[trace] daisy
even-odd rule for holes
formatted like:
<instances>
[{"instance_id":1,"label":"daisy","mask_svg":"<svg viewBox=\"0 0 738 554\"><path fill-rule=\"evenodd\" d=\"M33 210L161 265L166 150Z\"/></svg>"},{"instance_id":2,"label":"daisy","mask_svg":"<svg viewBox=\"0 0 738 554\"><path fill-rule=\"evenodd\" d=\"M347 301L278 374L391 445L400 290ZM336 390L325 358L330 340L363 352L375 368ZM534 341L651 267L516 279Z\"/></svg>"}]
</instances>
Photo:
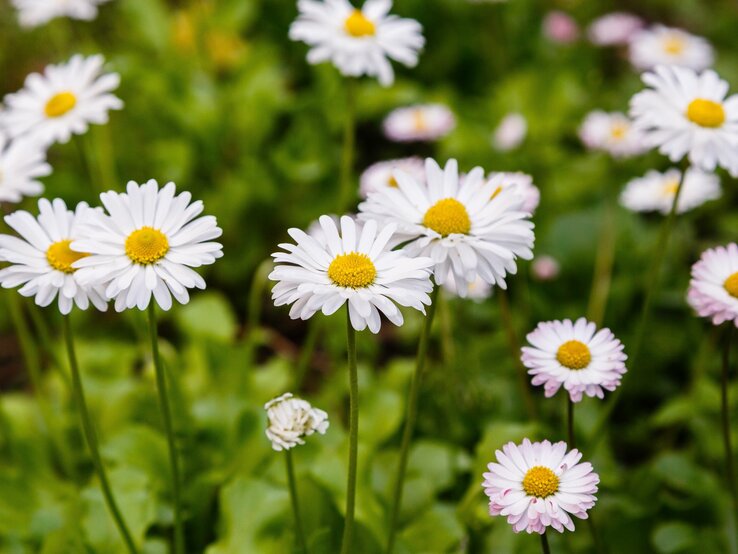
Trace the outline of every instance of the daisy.
<instances>
[{"instance_id":1,"label":"daisy","mask_svg":"<svg viewBox=\"0 0 738 554\"><path fill-rule=\"evenodd\" d=\"M46 152L42 145L36 141L25 139L19 139L11 142L4 133L0 130L0 202L20 202L24 196L37 196L43 192L45 186L37 179L50 175L52 171L51 167L46 161Z\"/></svg>"},{"instance_id":2,"label":"daisy","mask_svg":"<svg viewBox=\"0 0 738 554\"><path fill-rule=\"evenodd\" d=\"M417 21L388 14L392 4L391 0L367 0L361 9L354 8L348 0L298 0L299 17L290 27L289 35L290 39L304 42L312 47L308 53L307 59L309 63L314 64L331 61L343 75L355 77L366 75L377 78L383 86L390 86L394 80L394 73L389 59L395 60L409 67L413 67L417 64L419 52L425 44L421 26Z\"/></svg>"},{"instance_id":3,"label":"daisy","mask_svg":"<svg viewBox=\"0 0 738 554\"><path fill-rule=\"evenodd\" d=\"M633 211L640 212L657 211L667 215L671 210L674 198L681 182L682 174L678 169L671 169L664 173L650 171L643 177L631 180L621 195L620 201L623 206ZM713 173L707 173L697 169L689 169L686 174L679 197L677 208L677 213L683 213L697 207L710 200L718 199L721 195L720 179Z\"/></svg>"},{"instance_id":4,"label":"daisy","mask_svg":"<svg viewBox=\"0 0 738 554\"><path fill-rule=\"evenodd\" d=\"M580 317L575 323L570 320L543 322L539 323L535 330L526 336L530 345L522 348L522 362L529 370L533 385L544 385L545 397L551 397L563 386L568 393L572 402L580 402L584 393L590 397L604 398L604 390L613 391L620 385L622 375L627 371L624 363L627 357L623 352L623 345L608 328L597 331L596 325Z\"/></svg>"},{"instance_id":5,"label":"daisy","mask_svg":"<svg viewBox=\"0 0 738 554\"><path fill-rule=\"evenodd\" d=\"M652 69L660 65L674 65L688 68L698 71L704 70L713 64L714 56L712 47L705 39L691 34L679 29L657 25L651 28L639 31L631 39L629 50L629 58L634 67L640 70Z\"/></svg>"},{"instance_id":6,"label":"daisy","mask_svg":"<svg viewBox=\"0 0 738 554\"><path fill-rule=\"evenodd\" d=\"M643 153L648 149L643 140L643 134L633 126L631 121L626 115L619 112L605 112L597 109L587 115L579 131L579 136L586 147L591 150L604 151L617 158L634 156Z\"/></svg>"},{"instance_id":7,"label":"daisy","mask_svg":"<svg viewBox=\"0 0 738 554\"><path fill-rule=\"evenodd\" d=\"M417 157L412 157L378 162L368 167L362 174L360 180L360 194L365 199L369 193L388 187L397 187L397 182L394 176L394 171L399 168L421 182L424 178L424 163L422 159Z\"/></svg>"},{"instance_id":8,"label":"daisy","mask_svg":"<svg viewBox=\"0 0 738 554\"><path fill-rule=\"evenodd\" d=\"M266 403L264 408L267 412L268 424L266 435L272 444L272 448L277 451L288 450L296 446L305 444L303 437L311 435L316 432L325 434L329 426L328 416L325 411L312 407L310 403L300 398L295 398L292 393L287 393Z\"/></svg>"},{"instance_id":9,"label":"daisy","mask_svg":"<svg viewBox=\"0 0 738 554\"><path fill-rule=\"evenodd\" d=\"M580 30L578 24L570 15L565 12L557 10L552 10L545 15L542 26L543 35L552 42L562 44L567 44L575 42L580 37Z\"/></svg>"},{"instance_id":10,"label":"daisy","mask_svg":"<svg viewBox=\"0 0 738 554\"><path fill-rule=\"evenodd\" d=\"M120 78L117 73L102 73L104 58L100 55L86 57L75 55L65 64L46 66L43 75L34 72L26 78L24 88L18 92L6 95L4 101L6 109L0 113L0 126L13 138L23 135L29 135L47 144L55 142L67 143L73 134L82 134L86 132L89 124L103 124L108 122L108 111L122 109L123 102L110 92L119 86Z\"/></svg>"},{"instance_id":11,"label":"daisy","mask_svg":"<svg viewBox=\"0 0 738 554\"><path fill-rule=\"evenodd\" d=\"M559 262L551 256L545 255L537 256L531 265L532 276L537 280L542 282L555 280L559 276L561 268Z\"/></svg>"},{"instance_id":12,"label":"daisy","mask_svg":"<svg viewBox=\"0 0 738 554\"><path fill-rule=\"evenodd\" d=\"M698 262L693 265L690 284L687 298L689 303L700 316L710 318L714 325L719 325L727 321L732 321L738 328L738 246L735 242L724 247L722 246L705 251Z\"/></svg>"},{"instance_id":13,"label":"daisy","mask_svg":"<svg viewBox=\"0 0 738 554\"><path fill-rule=\"evenodd\" d=\"M86 310L91 302L98 310L105 311L107 306L102 289L80 283L74 263L88 255L69 246L80 236L80 229L86 219L94 212L84 203L78 204L74 212L68 210L63 200L57 198L51 202L41 198L38 203L39 216L35 218L27 211L17 211L5 217L6 223L19 234L21 238L0 234L0 260L12 264L0 271L0 283L3 288L14 288L20 285L19 293L26 297L35 296L36 305L47 307L57 298L60 313L67 315L75 304L82 310Z\"/></svg>"},{"instance_id":14,"label":"daisy","mask_svg":"<svg viewBox=\"0 0 738 554\"><path fill-rule=\"evenodd\" d=\"M636 128L645 133L644 140L649 147L658 147L661 153L668 156L672 162L677 162L687 155L691 164L707 171L712 171L718 166L725 168L734 176L738 176L738 96L734 95L727 98L728 86L713 70L707 70L700 74L688 68L660 66L653 72L645 73L642 79L650 88L636 94L630 101L630 113Z\"/></svg>"},{"instance_id":15,"label":"daisy","mask_svg":"<svg viewBox=\"0 0 738 554\"><path fill-rule=\"evenodd\" d=\"M211 264L222 255L222 245L212 241L222 234L214 216L197 216L205 209L201 201L191 202L191 193L185 192L175 196L176 186L170 182L160 190L155 179L142 185L129 181L126 193L109 192L101 194L100 198L108 213L95 212L85 224L82 237L72 243L72 248L91 254L73 264L82 284L104 284L106 297L115 301L115 308L118 312L136 307L145 311L152 297L164 311L172 306L172 297L183 305L189 301L188 288L205 289L205 282L201 276L191 269Z\"/></svg>"},{"instance_id":16,"label":"daisy","mask_svg":"<svg viewBox=\"0 0 738 554\"><path fill-rule=\"evenodd\" d=\"M565 528L572 532L575 528L571 516L581 519L588 519L587 511L595 505L599 477L589 462L579 463L583 455L576 449L568 451L565 442L552 443L547 440L532 443L526 438L520 446L510 442L495 452L497 463L488 463L489 472L483 474L485 494L490 498L489 511L492 516L505 515L516 533L522 532L543 534L550 526L562 533Z\"/></svg>"},{"instance_id":17,"label":"daisy","mask_svg":"<svg viewBox=\"0 0 738 554\"><path fill-rule=\"evenodd\" d=\"M641 30L644 24L643 20L639 17L630 13L624 12L614 12L602 16L594 20L588 27L587 34L590 41L597 46L615 46L628 44L634 35Z\"/></svg>"},{"instance_id":18,"label":"daisy","mask_svg":"<svg viewBox=\"0 0 738 554\"><path fill-rule=\"evenodd\" d=\"M440 104L426 104L400 108L391 112L385 119L383 125L385 135L391 140L397 142L424 142L437 140L449 134L454 128L456 124L455 116L447 106Z\"/></svg>"},{"instance_id":19,"label":"daisy","mask_svg":"<svg viewBox=\"0 0 738 554\"><path fill-rule=\"evenodd\" d=\"M18 10L19 22L24 27L36 27L44 24L57 17L66 17L79 20L92 20L98 16L98 6L110 0L11 0L14 7Z\"/></svg>"},{"instance_id":20,"label":"daisy","mask_svg":"<svg viewBox=\"0 0 738 554\"><path fill-rule=\"evenodd\" d=\"M506 152L518 148L525 139L528 129L528 124L526 119L521 113L508 113L502 120L493 133L492 138L492 145L497 151Z\"/></svg>"},{"instance_id":21,"label":"daisy","mask_svg":"<svg viewBox=\"0 0 738 554\"><path fill-rule=\"evenodd\" d=\"M483 168L474 168L460 184L457 161L451 159L443 170L433 159L426 159L426 183L421 183L401 171L395 172L399 188L390 188L370 194L367 200L360 205L359 219L376 219L382 224L397 223L398 242L406 242L405 249L410 257L429 256L434 262L434 276L437 284L442 285L452 270L461 295L465 296L465 289L480 276L485 282L506 288L505 275L517 272L516 258L531 259L534 239L533 224L529 220L530 214L523 210L524 197L511 188L504 189L495 195L497 185L485 179Z\"/></svg>"},{"instance_id":22,"label":"daisy","mask_svg":"<svg viewBox=\"0 0 738 554\"><path fill-rule=\"evenodd\" d=\"M466 298L479 302L480 302L492 296L493 291L491 285L483 280L479 276L474 282L466 284L462 290ZM459 287L457 286L452 272L450 272L442 287L450 294L454 296L461 296Z\"/></svg>"},{"instance_id":23,"label":"daisy","mask_svg":"<svg viewBox=\"0 0 738 554\"><path fill-rule=\"evenodd\" d=\"M290 318L307 320L320 310L324 315L331 315L347 302L352 327L359 331L369 328L371 332L377 333L381 327L380 312L396 325L403 325L403 315L395 304L414 308L425 314L425 306L430 305L429 293L432 289L429 268L433 265L432 260L422 257L409 258L403 251L392 251L387 248L395 230L395 225L386 225L378 232L377 222L370 220L365 222L358 232L356 223L348 216L340 217L340 229L329 216L321 216L320 221L326 242L322 243L299 229L293 228L287 231L297 244L284 243L279 246L285 251L273 254L276 266L269 278L278 283L274 286L272 296L276 306L291 305Z\"/></svg>"},{"instance_id":24,"label":"daisy","mask_svg":"<svg viewBox=\"0 0 738 554\"><path fill-rule=\"evenodd\" d=\"M493 193L493 197L499 194L503 190L510 189L523 197L522 210L532 215L534 214L540 202L540 190L533 184L533 180L530 175L520 172L493 172L488 175L489 182L494 186Z\"/></svg>"}]
</instances>

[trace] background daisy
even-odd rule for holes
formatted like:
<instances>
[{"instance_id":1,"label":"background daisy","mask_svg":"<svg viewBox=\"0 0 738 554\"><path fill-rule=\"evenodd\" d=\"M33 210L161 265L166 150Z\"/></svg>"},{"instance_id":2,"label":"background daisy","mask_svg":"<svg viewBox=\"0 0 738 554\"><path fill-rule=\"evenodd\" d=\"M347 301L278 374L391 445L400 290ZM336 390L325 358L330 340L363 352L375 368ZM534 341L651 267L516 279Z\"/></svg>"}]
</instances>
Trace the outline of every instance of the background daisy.
<instances>
[{"instance_id":1,"label":"background daisy","mask_svg":"<svg viewBox=\"0 0 738 554\"><path fill-rule=\"evenodd\" d=\"M441 104L426 104L395 109L387 116L383 123L384 132L388 139L396 142L433 141L442 138L451 132L456 124L456 119L453 113L448 107Z\"/></svg>"},{"instance_id":2,"label":"background daisy","mask_svg":"<svg viewBox=\"0 0 738 554\"><path fill-rule=\"evenodd\" d=\"M606 112L597 109L587 115L580 128L579 135L583 143L588 149L606 152L615 157L628 157L640 154L648 150L648 146L644 143L642 133L632 125L631 121L626 115L619 112Z\"/></svg>"},{"instance_id":3,"label":"background daisy","mask_svg":"<svg viewBox=\"0 0 738 554\"><path fill-rule=\"evenodd\" d=\"M5 133L0 130L0 202L20 202L24 196L37 196L43 192L45 186L37 179L50 175L52 171L51 167L46 161L46 151L42 144L36 141L28 139L18 139L11 142Z\"/></svg>"},{"instance_id":4,"label":"background daisy","mask_svg":"<svg viewBox=\"0 0 738 554\"><path fill-rule=\"evenodd\" d=\"M620 197L621 204L632 211L641 212L659 211L663 214L667 214L671 211L674 197L679 187L682 175L678 169L672 169L663 173L651 170L645 176L629 181ZM677 213L683 213L699 206L710 200L720 198L721 194L720 180L716 174L693 169L687 171L677 205Z\"/></svg>"},{"instance_id":5,"label":"background daisy","mask_svg":"<svg viewBox=\"0 0 738 554\"><path fill-rule=\"evenodd\" d=\"M628 44L634 35L643 27L644 23L641 18L633 14L625 12L613 12L597 18L590 24L587 30L587 36L592 43L599 46L614 46Z\"/></svg>"},{"instance_id":6,"label":"background daisy","mask_svg":"<svg viewBox=\"0 0 738 554\"><path fill-rule=\"evenodd\" d=\"M494 186L493 196L498 194L503 190L509 189L520 195L523 199L522 210L532 215L534 214L540 202L540 190L533 183L532 176L526 174L521 172L493 172L488 175L489 182Z\"/></svg>"},{"instance_id":7,"label":"background daisy","mask_svg":"<svg viewBox=\"0 0 738 554\"><path fill-rule=\"evenodd\" d=\"M424 163L422 159L417 157L409 157L400 159L378 162L368 167L362 174L360 178L360 194L365 199L369 193L388 187L397 187L397 182L394 176L395 169L399 169L411 175L416 179L420 181L424 180Z\"/></svg>"},{"instance_id":8,"label":"background daisy","mask_svg":"<svg viewBox=\"0 0 738 554\"><path fill-rule=\"evenodd\" d=\"M98 6L111 0L10 0L17 11L20 24L25 27L35 27L44 24L57 17L67 17L80 20L91 20L98 16Z\"/></svg>"},{"instance_id":9,"label":"background daisy","mask_svg":"<svg viewBox=\"0 0 738 554\"><path fill-rule=\"evenodd\" d=\"M266 435L272 444L272 448L277 451L288 450L298 445L306 444L303 438L317 432L324 435L329 427L328 415L325 411L315 408L308 402L302 399L294 397L293 393L286 393L267 402L264 407L267 412L268 424Z\"/></svg>"},{"instance_id":10,"label":"background daisy","mask_svg":"<svg viewBox=\"0 0 738 554\"><path fill-rule=\"evenodd\" d=\"M710 318L714 325L719 325L727 321L732 322L738 327L738 246L735 242L730 244L705 251L698 262L692 266L692 276L687 297L690 304L700 316Z\"/></svg>"},{"instance_id":11,"label":"background daisy","mask_svg":"<svg viewBox=\"0 0 738 554\"><path fill-rule=\"evenodd\" d=\"M648 29L642 30L634 34L629 45L629 58L634 67L640 70L652 69L660 65L673 65L690 68L699 71L706 69L713 64L714 55L712 47L704 38L698 37L680 29L667 27L662 25L656 25Z\"/></svg>"}]
</instances>

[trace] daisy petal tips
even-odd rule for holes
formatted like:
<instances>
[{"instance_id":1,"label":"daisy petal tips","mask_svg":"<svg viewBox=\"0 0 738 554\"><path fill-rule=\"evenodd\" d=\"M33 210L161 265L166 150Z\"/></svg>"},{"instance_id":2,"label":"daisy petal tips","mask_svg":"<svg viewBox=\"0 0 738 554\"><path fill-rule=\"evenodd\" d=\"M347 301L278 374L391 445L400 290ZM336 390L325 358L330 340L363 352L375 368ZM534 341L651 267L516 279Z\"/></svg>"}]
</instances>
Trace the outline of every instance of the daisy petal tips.
<instances>
[{"instance_id":1,"label":"daisy petal tips","mask_svg":"<svg viewBox=\"0 0 738 554\"><path fill-rule=\"evenodd\" d=\"M100 198L108 213L96 212L89 219L83 230L84 237L75 241L71 246L90 255L74 263L80 282L104 286L107 298L114 300L116 312L134 308L145 310L153 297L160 309L167 310L172 307L172 297L183 305L189 301L189 288L205 289L205 281L193 268L209 265L222 256L222 245L212 241L222 235L214 216L199 216L204 208L202 201L191 202L191 195L188 191L176 195L176 186L170 182L160 189L155 179L143 185L130 181L125 193L109 192L101 194Z\"/></svg>"},{"instance_id":2,"label":"daisy petal tips","mask_svg":"<svg viewBox=\"0 0 738 554\"><path fill-rule=\"evenodd\" d=\"M328 216L323 215L319 220L324 240L320 241L295 227L287 232L296 243L280 244L284 251L273 254L276 266L269 278L277 283L271 293L276 306L291 305L290 318L307 320L318 311L330 316L347 302L352 327L359 331L367 328L374 333L379 332L381 325L380 312L395 325L403 325L403 316L396 304L425 312L425 307L431 304L429 294L433 287L430 277L431 259L424 257L410 257L403 251L390 250L390 241L394 240L395 225L386 225L379 229L376 221L370 220L360 225L348 216L341 216L339 226Z\"/></svg>"},{"instance_id":3,"label":"daisy petal tips","mask_svg":"<svg viewBox=\"0 0 738 554\"><path fill-rule=\"evenodd\" d=\"M315 408L308 402L302 399L294 397L292 393L286 393L266 403L264 407L267 412L268 424L266 435L272 444L272 448L277 451L288 450L305 443L303 437L316 433L325 434L329 426L328 416L325 411Z\"/></svg>"},{"instance_id":4,"label":"daisy petal tips","mask_svg":"<svg viewBox=\"0 0 738 554\"><path fill-rule=\"evenodd\" d=\"M689 303L699 315L710 319L714 325L720 325L726 322L732 322L738 328L738 246L735 242L726 246L722 246L705 251L698 262L693 265L690 284L687 298Z\"/></svg>"}]
</instances>

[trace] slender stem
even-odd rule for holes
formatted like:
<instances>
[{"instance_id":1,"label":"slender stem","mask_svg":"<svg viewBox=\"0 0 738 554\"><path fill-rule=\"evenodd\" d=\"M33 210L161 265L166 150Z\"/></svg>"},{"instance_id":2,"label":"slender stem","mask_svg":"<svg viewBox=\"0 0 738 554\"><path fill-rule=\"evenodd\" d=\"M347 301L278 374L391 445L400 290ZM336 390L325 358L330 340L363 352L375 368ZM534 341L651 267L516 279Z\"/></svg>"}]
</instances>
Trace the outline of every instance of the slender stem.
<instances>
[{"instance_id":1,"label":"slender stem","mask_svg":"<svg viewBox=\"0 0 738 554\"><path fill-rule=\"evenodd\" d=\"M550 554L551 552L550 547L548 541L547 535L544 531L544 533L540 535L541 539L541 543L542 549L543 554Z\"/></svg>"},{"instance_id":2,"label":"slender stem","mask_svg":"<svg viewBox=\"0 0 738 554\"><path fill-rule=\"evenodd\" d=\"M598 554L607 554L608 550L606 544L602 540L599 533L593 517L590 512L586 521L592 537L595 549Z\"/></svg>"},{"instance_id":3,"label":"slender stem","mask_svg":"<svg viewBox=\"0 0 738 554\"><path fill-rule=\"evenodd\" d=\"M349 397L350 401L349 414L349 460L346 505L345 523L341 550L341 554L349 554L352 550L352 544L354 519L357 473L358 441L359 416L358 403L358 380L356 346L356 334L350 320L348 303L346 307L347 325L347 351L349 375Z\"/></svg>"},{"instance_id":4,"label":"slender stem","mask_svg":"<svg viewBox=\"0 0 738 554\"><path fill-rule=\"evenodd\" d=\"M296 537L299 547L303 554L308 554L308 548L299 508L298 495L291 448L285 451L285 458L291 502L295 521Z\"/></svg>"},{"instance_id":5,"label":"slender stem","mask_svg":"<svg viewBox=\"0 0 738 554\"><path fill-rule=\"evenodd\" d=\"M453 320L448 298L441 293L438 298L438 309L441 331L441 350L444 363L449 368L454 367L455 361L455 349L453 331Z\"/></svg>"},{"instance_id":6,"label":"slender stem","mask_svg":"<svg viewBox=\"0 0 738 554\"><path fill-rule=\"evenodd\" d=\"M574 422L574 413L575 407L574 403L567 394L567 434L568 448L572 449L576 447L575 441Z\"/></svg>"},{"instance_id":7,"label":"slender stem","mask_svg":"<svg viewBox=\"0 0 738 554\"><path fill-rule=\"evenodd\" d=\"M273 265L270 258L260 263L255 272L248 295L247 318L245 337L246 343L246 367L249 371L254 365L255 359L255 355L259 338L259 325L261 318L262 302L269 274ZM245 381L248 371L241 371L238 375L238 386L239 390L243 390L245 385Z\"/></svg>"},{"instance_id":8,"label":"slender stem","mask_svg":"<svg viewBox=\"0 0 738 554\"><path fill-rule=\"evenodd\" d=\"M736 524L738 524L738 492L731 440L730 417L730 409L728 392L729 384L730 351L732 345L733 327L732 322L726 323L726 329L722 359L721 390L721 408L722 430L725 453L726 475L733 503L733 513L736 517Z\"/></svg>"},{"instance_id":9,"label":"slender stem","mask_svg":"<svg viewBox=\"0 0 738 554\"><path fill-rule=\"evenodd\" d=\"M406 419L402 437L398 467L394 487L393 499L390 516L389 534L386 553L391 554L394 548L408 461L410 446L417 418L418 402L421 381L426 363L431 331L438 301L439 287L435 285L431 295L431 303L421 331L416 358L415 370L411 380L408 397Z\"/></svg>"},{"instance_id":10,"label":"slender stem","mask_svg":"<svg viewBox=\"0 0 738 554\"><path fill-rule=\"evenodd\" d=\"M346 81L346 106L343 135L343 142L340 172L340 188L338 214L343 213L349 206L355 195L352 185L352 176L355 153L355 128L356 124L355 119L355 96L356 84L354 79L348 78Z\"/></svg>"},{"instance_id":11,"label":"slender stem","mask_svg":"<svg viewBox=\"0 0 738 554\"><path fill-rule=\"evenodd\" d=\"M599 326L603 322L612 279L612 272L614 264L616 237L615 216L616 210L615 199L608 195L598 243L595 265L595 269L588 307L588 319Z\"/></svg>"},{"instance_id":12,"label":"slender stem","mask_svg":"<svg viewBox=\"0 0 738 554\"><path fill-rule=\"evenodd\" d=\"M175 554L184 554L185 550L184 541L184 535L182 523L182 514L180 486L180 472L173 427L171 410L165 373L160 358L155 304L152 299L148 308L150 338L153 358L155 368L160 407L167 439L172 476L172 491L174 503L175 541Z\"/></svg>"},{"instance_id":13,"label":"slender stem","mask_svg":"<svg viewBox=\"0 0 738 554\"><path fill-rule=\"evenodd\" d=\"M96 431L89 413L76 355L70 316L66 314L63 325L65 340L72 380L72 389L75 401L80 414L83 433L91 456L94 467L99 479L105 501L121 536L125 543L128 550L131 554L136 554L137 550L129 530L115 500L99 450L99 445Z\"/></svg>"}]
</instances>

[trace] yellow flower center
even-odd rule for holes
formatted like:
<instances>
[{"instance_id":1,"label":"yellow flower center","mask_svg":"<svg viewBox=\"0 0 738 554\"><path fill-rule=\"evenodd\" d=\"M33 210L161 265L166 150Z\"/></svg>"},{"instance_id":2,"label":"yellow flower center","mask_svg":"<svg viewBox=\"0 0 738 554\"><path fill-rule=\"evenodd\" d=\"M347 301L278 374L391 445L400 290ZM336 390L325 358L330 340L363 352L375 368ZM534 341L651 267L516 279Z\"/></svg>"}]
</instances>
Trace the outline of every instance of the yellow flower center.
<instances>
[{"instance_id":1,"label":"yellow flower center","mask_svg":"<svg viewBox=\"0 0 738 554\"><path fill-rule=\"evenodd\" d=\"M675 35L671 35L665 39L663 44L663 48L665 52L671 55L677 55L681 54L684 50L686 45L682 37Z\"/></svg>"},{"instance_id":2,"label":"yellow flower center","mask_svg":"<svg viewBox=\"0 0 738 554\"><path fill-rule=\"evenodd\" d=\"M375 35L376 29L374 23L365 17L361 10L355 9L345 21L345 29L348 34L354 37L362 37Z\"/></svg>"},{"instance_id":3,"label":"yellow flower center","mask_svg":"<svg viewBox=\"0 0 738 554\"><path fill-rule=\"evenodd\" d=\"M677 192L679 188L680 184L680 180L674 180L667 183L663 186L662 193L665 197L673 197Z\"/></svg>"},{"instance_id":4,"label":"yellow flower center","mask_svg":"<svg viewBox=\"0 0 738 554\"><path fill-rule=\"evenodd\" d=\"M71 92L67 91L58 93L51 97L46 104L44 110L47 117L53 118L62 116L74 108L77 102L76 96Z\"/></svg>"},{"instance_id":5,"label":"yellow flower center","mask_svg":"<svg viewBox=\"0 0 738 554\"><path fill-rule=\"evenodd\" d=\"M719 103L708 99L697 98L688 104L687 113L687 118L694 123L703 127L714 128L721 127L725 120L725 112L723 106Z\"/></svg>"},{"instance_id":6,"label":"yellow flower center","mask_svg":"<svg viewBox=\"0 0 738 554\"><path fill-rule=\"evenodd\" d=\"M376 267L368 256L361 253L352 252L347 254L342 254L335 257L328 269L328 278L335 284L342 287L354 288L354 289L367 287L373 283L377 274Z\"/></svg>"},{"instance_id":7,"label":"yellow flower center","mask_svg":"<svg viewBox=\"0 0 738 554\"><path fill-rule=\"evenodd\" d=\"M561 345L558 350L556 356L558 362L569 369L578 370L586 368L591 361L591 352L587 345L577 340L569 340Z\"/></svg>"},{"instance_id":8,"label":"yellow flower center","mask_svg":"<svg viewBox=\"0 0 738 554\"><path fill-rule=\"evenodd\" d=\"M731 274L724 282L724 287L729 294L734 297L738 299L738 272Z\"/></svg>"},{"instance_id":9,"label":"yellow flower center","mask_svg":"<svg viewBox=\"0 0 738 554\"><path fill-rule=\"evenodd\" d=\"M467 234L471 228L471 222L467 211L464 205L460 202L453 198L447 198L439 201L426 211L424 216L423 225L435 231L444 237L453 234Z\"/></svg>"},{"instance_id":10,"label":"yellow flower center","mask_svg":"<svg viewBox=\"0 0 738 554\"><path fill-rule=\"evenodd\" d=\"M534 496L538 498L546 498L556 493L559 488L559 479L555 473L547 467L541 466L534 466L528 470L524 477L522 485L525 492L530 496Z\"/></svg>"},{"instance_id":11,"label":"yellow flower center","mask_svg":"<svg viewBox=\"0 0 738 554\"><path fill-rule=\"evenodd\" d=\"M413 124L416 131L421 132L427 130L427 123L426 118L424 113L422 109L418 109L413 111Z\"/></svg>"},{"instance_id":12,"label":"yellow flower center","mask_svg":"<svg viewBox=\"0 0 738 554\"><path fill-rule=\"evenodd\" d=\"M392 188L398 188L399 184L393 174L392 176L390 176L386 185Z\"/></svg>"},{"instance_id":13,"label":"yellow flower center","mask_svg":"<svg viewBox=\"0 0 738 554\"><path fill-rule=\"evenodd\" d=\"M48 263L56 270L69 274L73 273L77 270L71 266L73 263L90 255L88 254L71 250L70 245L72 240L63 240L54 243L47 249L46 256Z\"/></svg>"},{"instance_id":14,"label":"yellow flower center","mask_svg":"<svg viewBox=\"0 0 738 554\"><path fill-rule=\"evenodd\" d=\"M624 138L628 130L628 126L624 124L620 123L615 123L611 128L611 137L616 140L620 140Z\"/></svg>"},{"instance_id":15,"label":"yellow flower center","mask_svg":"<svg viewBox=\"0 0 738 554\"><path fill-rule=\"evenodd\" d=\"M125 245L125 250L128 257L134 262L141 265L147 265L155 263L166 255L169 250L169 243L167 237L162 232L151 227L145 226L131 233L126 240Z\"/></svg>"}]
</instances>

